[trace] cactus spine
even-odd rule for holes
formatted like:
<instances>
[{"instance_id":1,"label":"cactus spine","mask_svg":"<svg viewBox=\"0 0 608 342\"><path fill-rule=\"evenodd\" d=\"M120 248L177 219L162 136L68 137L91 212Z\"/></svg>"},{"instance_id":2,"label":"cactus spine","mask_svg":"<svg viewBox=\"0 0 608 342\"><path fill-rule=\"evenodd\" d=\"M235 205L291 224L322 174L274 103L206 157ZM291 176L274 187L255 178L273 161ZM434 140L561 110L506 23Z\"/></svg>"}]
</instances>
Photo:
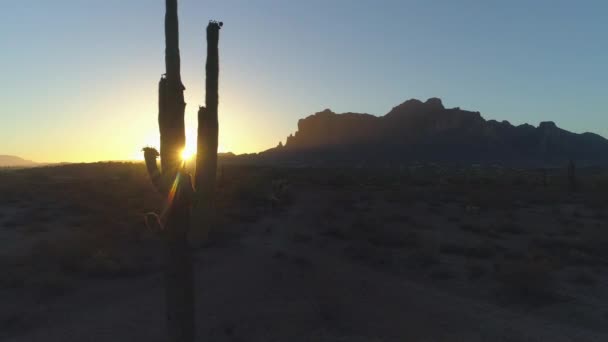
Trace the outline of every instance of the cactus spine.
<instances>
[{"instance_id":1,"label":"cactus spine","mask_svg":"<svg viewBox=\"0 0 608 342\"><path fill-rule=\"evenodd\" d=\"M192 253L188 238L190 232L201 232L200 226L207 228L211 209L202 215L196 212L204 208L212 208L217 158L218 122L217 118L218 96L218 52L219 30L221 23L211 22L206 30L209 43L209 58L207 68L207 110L203 107L199 113L198 151L196 176L197 182L195 190L189 175L184 172L181 153L185 145L185 128L184 121L185 105L183 93L185 89L181 81L177 0L166 0L165 32L166 44L165 58L166 70L159 83L159 110L158 119L160 135L160 153L152 148L144 148L144 156L148 172L153 184L166 199L165 207L160 218L163 239L166 245L165 272L165 295L169 337L171 342L193 342L195 338L194 282ZM197 219L191 230L191 208L193 204ZM156 159L161 156L161 170L158 169Z\"/></svg>"}]
</instances>

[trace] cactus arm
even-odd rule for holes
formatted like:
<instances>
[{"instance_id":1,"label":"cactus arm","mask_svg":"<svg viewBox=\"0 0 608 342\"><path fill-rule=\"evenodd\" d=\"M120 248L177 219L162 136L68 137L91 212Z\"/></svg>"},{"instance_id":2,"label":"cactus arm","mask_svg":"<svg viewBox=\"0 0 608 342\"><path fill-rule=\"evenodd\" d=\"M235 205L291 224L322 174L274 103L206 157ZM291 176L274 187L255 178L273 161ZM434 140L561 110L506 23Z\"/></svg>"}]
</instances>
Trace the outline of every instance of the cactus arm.
<instances>
[{"instance_id":1,"label":"cactus arm","mask_svg":"<svg viewBox=\"0 0 608 342\"><path fill-rule=\"evenodd\" d=\"M218 120L218 109L219 97L218 93L219 83L219 50L218 46L219 40L219 30L224 24L220 22L211 21L207 28L206 96L206 106L200 108L198 114L198 124L197 153L195 180L195 194L192 213L191 228L189 232L189 241L195 245L201 245L206 241L214 220L213 213L216 182L218 138L219 127Z\"/></svg>"},{"instance_id":2,"label":"cactus arm","mask_svg":"<svg viewBox=\"0 0 608 342\"><path fill-rule=\"evenodd\" d=\"M147 171L150 179L158 192L164 195L167 195L167 190L162 181L162 176L158 168L157 163L157 159L160 155L156 149L150 147L146 147L142 150L144 153L144 157Z\"/></svg>"},{"instance_id":3,"label":"cactus arm","mask_svg":"<svg viewBox=\"0 0 608 342\"><path fill-rule=\"evenodd\" d=\"M210 113L211 118L217 121L217 115L219 99L219 45L219 32L223 24L211 20L207 27L207 52L206 75L206 106Z\"/></svg>"},{"instance_id":4,"label":"cactus arm","mask_svg":"<svg viewBox=\"0 0 608 342\"><path fill-rule=\"evenodd\" d=\"M219 81L219 31L223 24L212 20L207 27L207 51L206 74L206 89L205 98L206 106L200 108L198 114L198 126L197 149L198 149L196 165L195 184L197 191L201 190L201 187L207 187L215 182L216 167L217 165L218 126Z\"/></svg>"}]
</instances>

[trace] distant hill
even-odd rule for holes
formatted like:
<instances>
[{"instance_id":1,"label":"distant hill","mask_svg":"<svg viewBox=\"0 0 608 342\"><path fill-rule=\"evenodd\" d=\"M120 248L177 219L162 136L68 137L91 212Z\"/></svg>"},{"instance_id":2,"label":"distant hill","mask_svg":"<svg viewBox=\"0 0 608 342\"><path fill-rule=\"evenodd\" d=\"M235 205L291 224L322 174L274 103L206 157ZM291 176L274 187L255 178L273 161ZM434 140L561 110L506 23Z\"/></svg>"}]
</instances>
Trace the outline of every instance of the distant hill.
<instances>
[{"instance_id":1,"label":"distant hill","mask_svg":"<svg viewBox=\"0 0 608 342\"><path fill-rule=\"evenodd\" d=\"M328 109L299 120L297 132L287 138L286 143L256 155L246 157L267 161L296 161L306 163L354 163L361 164L410 161L433 162L497 163L503 164L544 165L550 164L561 165L571 159L583 164L608 164L608 140L596 134L590 133L576 134L557 127L554 122L543 122L537 127L527 124L515 126L506 121L485 120L480 113L453 108L445 108L439 98L430 98L425 103L415 99L409 100L395 107L385 115L380 117L367 114L351 113L337 114Z\"/></svg>"},{"instance_id":2,"label":"distant hill","mask_svg":"<svg viewBox=\"0 0 608 342\"><path fill-rule=\"evenodd\" d=\"M0 155L0 167L31 167L40 165L38 163L15 156L9 155Z\"/></svg>"}]
</instances>

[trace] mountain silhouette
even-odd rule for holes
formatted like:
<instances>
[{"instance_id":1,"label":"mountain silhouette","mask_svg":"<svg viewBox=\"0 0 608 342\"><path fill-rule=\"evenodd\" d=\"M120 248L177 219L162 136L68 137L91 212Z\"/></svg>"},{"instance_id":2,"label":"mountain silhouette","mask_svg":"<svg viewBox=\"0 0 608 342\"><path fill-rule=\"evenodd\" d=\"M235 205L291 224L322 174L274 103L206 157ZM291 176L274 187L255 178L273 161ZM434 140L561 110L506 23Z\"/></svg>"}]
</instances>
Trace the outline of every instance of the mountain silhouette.
<instances>
[{"instance_id":1,"label":"mountain silhouette","mask_svg":"<svg viewBox=\"0 0 608 342\"><path fill-rule=\"evenodd\" d=\"M557 127L554 122L543 122L537 127L527 124L515 126L506 121L485 120L480 113L454 108L445 108L439 98L431 98L424 102L414 99L409 100L395 107L385 115L379 117L368 114L351 113L337 114L328 109L299 120L297 132L289 136L285 143L256 155L260 160L332 163L402 162L409 161L485 163L496 163L512 165L562 165L570 159L585 164L605 164L608 160L608 140L596 134L590 133L576 134Z\"/></svg>"},{"instance_id":2,"label":"mountain silhouette","mask_svg":"<svg viewBox=\"0 0 608 342\"><path fill-rule=\"evenodd\" d=\"M38 163L15 156L11 155L0 155L0 167L31 167L40 165Z\"/></svg>"}]
</instances>

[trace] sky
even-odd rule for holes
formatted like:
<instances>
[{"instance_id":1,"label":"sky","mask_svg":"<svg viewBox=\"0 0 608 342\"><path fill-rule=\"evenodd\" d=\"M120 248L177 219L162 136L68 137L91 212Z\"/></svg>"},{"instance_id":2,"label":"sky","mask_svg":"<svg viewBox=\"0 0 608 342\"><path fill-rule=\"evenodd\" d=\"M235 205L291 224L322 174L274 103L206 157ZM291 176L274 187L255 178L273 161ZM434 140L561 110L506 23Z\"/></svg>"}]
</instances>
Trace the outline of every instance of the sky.
<instances>
[{"instance_id":1,"label":"sky","mask_svg":"<svg viewBox=\"0 0 608 342\"><path fill-rule=\"evenodd\" d=\"M297 120L327 108L339 113L350 111L382 115L409 98L441 97L446 106L478 111L487 119L507 120L514 124L554 121L561 127L576 132L592 131L608 137L608 117L605 103L608 98L608 1L516 0L443 0L305 0L179 0L182 77L186 90L186 120L188 145L195 144L197 106L204 104L205 27L210 18L224 21L220 39L220 151L237 153L256 152L275 146L297 129ZM158 146L157 105L157 83L164 70L164 0L0 0L0 152L42 162L85 162L139 158L141 146Z\"/></svg>"}]
</instances>

